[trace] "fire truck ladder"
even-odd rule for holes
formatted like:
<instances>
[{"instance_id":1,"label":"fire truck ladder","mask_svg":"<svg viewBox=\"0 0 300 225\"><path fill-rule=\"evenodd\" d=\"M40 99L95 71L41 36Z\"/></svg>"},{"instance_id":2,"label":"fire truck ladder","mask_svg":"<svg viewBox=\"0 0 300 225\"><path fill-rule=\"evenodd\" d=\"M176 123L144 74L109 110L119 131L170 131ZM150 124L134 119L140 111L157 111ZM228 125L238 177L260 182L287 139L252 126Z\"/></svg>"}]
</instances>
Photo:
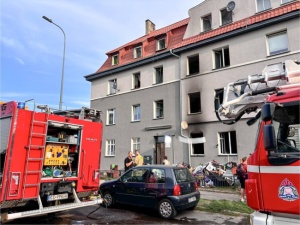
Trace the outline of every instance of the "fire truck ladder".
<instances>
[{"instance_id":1,"label":"fire truck ladder","mask_svg":"<svg viewBox=\"0 0 300 225\"><path fill-rule=\"evenodd\" d=\"M32 115L30 131L29 135L28 146L24 146L27 150L27 155L25 164L24 175L22 190L22 199L36 198L39 196L40 186L40 182L42 175L43 158L45 149L46 135L47 134L49 111L46 105L42 108L39 106L37 107L41 109L45 109L45 113L40 113L36 112L36 106L34 101L34 109Z\"/></svg>"}]
</instances>

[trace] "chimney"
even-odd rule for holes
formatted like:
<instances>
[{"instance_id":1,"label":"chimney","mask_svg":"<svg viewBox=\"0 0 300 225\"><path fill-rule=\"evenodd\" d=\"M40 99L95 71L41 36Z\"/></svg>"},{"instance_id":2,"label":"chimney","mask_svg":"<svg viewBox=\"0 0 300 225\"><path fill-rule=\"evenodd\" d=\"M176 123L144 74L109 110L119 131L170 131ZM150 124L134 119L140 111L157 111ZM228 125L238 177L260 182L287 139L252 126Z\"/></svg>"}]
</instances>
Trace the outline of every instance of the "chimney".
<instances>
[{"instance_id":1,"label":"chimney","mask_svg":"<svg viewBox=\"0 0 300 225\"><path fill-rule=\"evenodd\" d=\"M145 21L146 29L146 35L150 33L155 30L155 24L151 21L148 19Z\"/></svg>"}]
</instances>

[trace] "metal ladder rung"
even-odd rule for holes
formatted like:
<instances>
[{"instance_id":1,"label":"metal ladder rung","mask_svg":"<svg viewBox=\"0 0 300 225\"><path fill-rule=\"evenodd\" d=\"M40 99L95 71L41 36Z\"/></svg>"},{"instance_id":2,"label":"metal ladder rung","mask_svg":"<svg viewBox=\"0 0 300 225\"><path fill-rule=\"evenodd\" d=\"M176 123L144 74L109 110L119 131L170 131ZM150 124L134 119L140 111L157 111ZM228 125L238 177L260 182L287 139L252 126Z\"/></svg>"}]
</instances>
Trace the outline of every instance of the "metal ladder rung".
<instances>
[{"instance_id":1,"label":"metal ladder rung","mask_svg":"<svg viewBox=\"0 0 300 225\"><path fill-rule=\"evenodd\" d=\"M31 161L42 161L44 159L42 158L29 158L26 160Z\"/></svg>"},{"instance_id":2,"label":"metal ladder rung","mask_svg":"<svg viewBox=\"0 0 300 225\"><path fill-rule=\"evenodd\" d=\"M31 174L36 173L41 173L43 171L37 170L28 170L26 174L30 174L29 173Z\"/></svg>"},{"instance_id":3,"label":"metal ladder rung","mask_svg":"<svg viewBox=\"0 0 300 225\"><path fill-rule=\"evenodd\" d=\"M39 184L25 184L25 187L32 187L39 186Z\"/></svg>"},{"instance_id":4,"label":"metal ladder rung","mask_svg":"<svg viewBox=\"0 0 300 225\"><path fill-rule=\"evenodd\" d=\"M29 148L32 149L42 149L46 148L42 145L31 145L28 147L27 145L26 148L29 149Z\"/></svg>"},{"instance_id":5,"label":"metal ladder rung","mask_svg":"<svg viewBox=\"0 0 300 225\"><path fill-rule=\"evenodd\" d=\"M46 136L46 134L40 133L31 133L32 135L41 136Z\"/></svg>"}]
</instances>

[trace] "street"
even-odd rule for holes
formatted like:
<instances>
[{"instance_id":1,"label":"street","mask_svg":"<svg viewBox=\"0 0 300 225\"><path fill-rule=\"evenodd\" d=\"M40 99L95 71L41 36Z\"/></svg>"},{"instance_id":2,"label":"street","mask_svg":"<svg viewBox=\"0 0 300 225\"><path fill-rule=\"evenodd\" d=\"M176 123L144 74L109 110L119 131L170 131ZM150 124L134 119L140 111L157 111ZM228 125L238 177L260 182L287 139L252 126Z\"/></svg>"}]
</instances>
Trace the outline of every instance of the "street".
<instances>
[{"instance_id":1,"label":"street","mask_svg":"<svg viewBox=\"0 0 300 225\"><path fill-rule=\"evenodd\" d=\"M144 208L123 205L119 205L113 208L106 208L102 206L93 206L71 210L49 215L47 215L36 217L25 218L9 222L6 224L86 224L84 225L93 224L190 224L213 225L222 224L229 225L233 224L240 225L249 225L249 219L245 216L230 216L214 213L210 213L197 210L186 210L178 213L174 220L165 220L159 217L156 211ZM240 197L236 194L231 194L207 191L201 191L201 196L206 199L213 200L224 199L238 201Z\"/></svg>"}]
</instances>

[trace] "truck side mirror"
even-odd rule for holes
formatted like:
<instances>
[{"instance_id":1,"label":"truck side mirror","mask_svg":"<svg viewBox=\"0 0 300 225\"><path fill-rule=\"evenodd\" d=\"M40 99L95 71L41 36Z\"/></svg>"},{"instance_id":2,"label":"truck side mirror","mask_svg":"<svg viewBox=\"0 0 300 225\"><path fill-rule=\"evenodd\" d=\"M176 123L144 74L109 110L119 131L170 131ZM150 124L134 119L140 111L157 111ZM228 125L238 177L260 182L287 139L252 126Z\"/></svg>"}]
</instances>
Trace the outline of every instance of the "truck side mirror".
<instances>
[{"instance_id":1,"label":"truck side mirror","mask_svg":"<svg viewBox=\"0 0 300 225\"><path fill-rule=\"evenodd\" d=\"M272 118L274 114L275 108L275 104L273 103L267 103L263 105L261 111L261 117L263 121L270 121Z\"/></svg>"},{"instance_id":2,"label":"truck side mirror","mask_svg":"<svg viewBox=\"0 0 300 225\"><path fill-rule=\"evenodd\" d=\"M271 123L270 125L265 125L263 129L263 134L264 148L268 151L276 151L277 145L276 146L277 142L276 140L274 127Z\"/></svg>"}]
</instances>

